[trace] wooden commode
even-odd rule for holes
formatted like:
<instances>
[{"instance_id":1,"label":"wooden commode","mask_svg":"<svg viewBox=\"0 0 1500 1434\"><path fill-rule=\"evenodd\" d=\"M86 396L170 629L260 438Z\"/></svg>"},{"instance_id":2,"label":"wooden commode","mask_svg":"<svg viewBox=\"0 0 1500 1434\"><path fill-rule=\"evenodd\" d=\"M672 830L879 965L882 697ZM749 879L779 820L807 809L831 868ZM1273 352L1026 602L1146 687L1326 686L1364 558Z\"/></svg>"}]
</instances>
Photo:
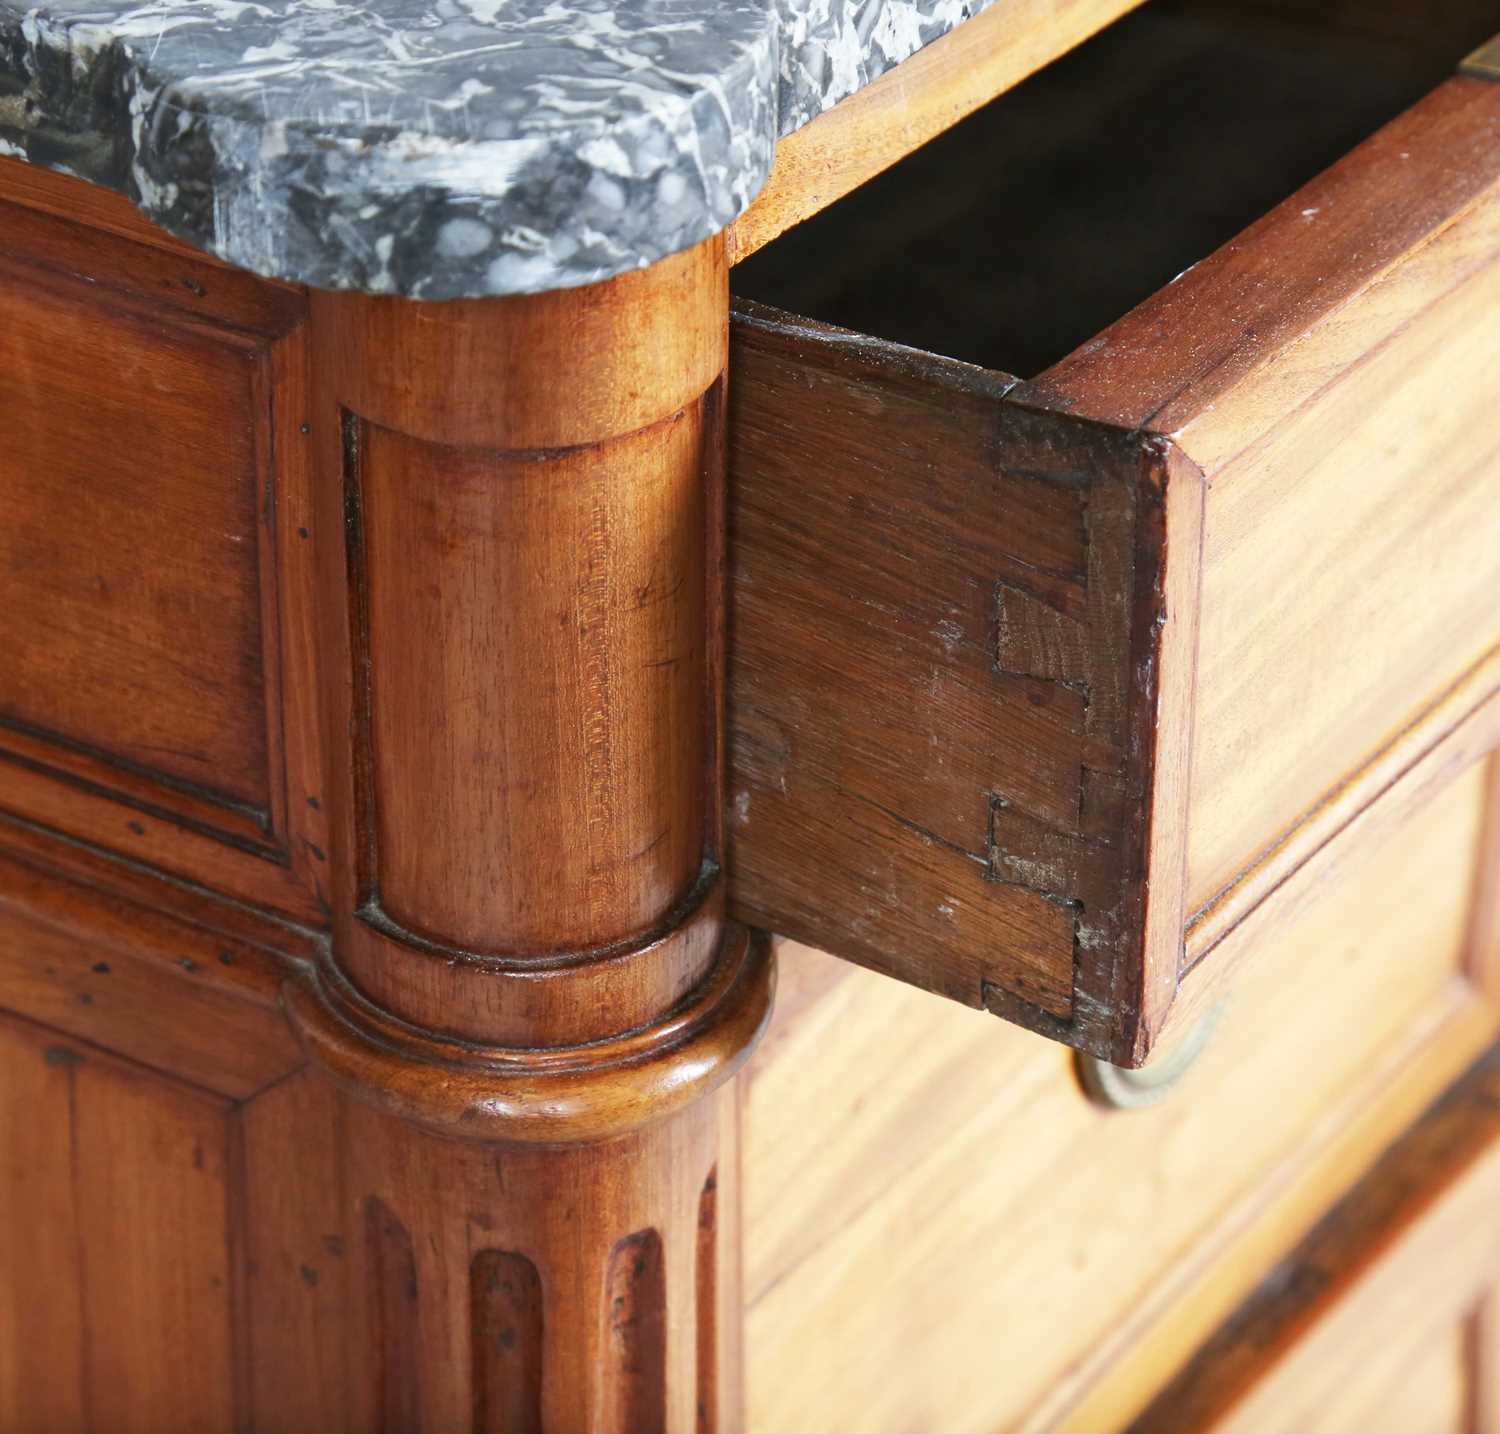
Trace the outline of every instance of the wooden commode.
<instances>
[{"instance_id":1,"label":"wooden commode","mask_svg":"<svg viewBox=\"0 0 1500 1434\"><path fill-rule=\"evenodd\" d=\"M1500 1434L1500 43L1500 14L1474 0L1054 0L442 5L69 7L0 4L0 1434L1120 1434Z\"/></svg>"}]
</instances>

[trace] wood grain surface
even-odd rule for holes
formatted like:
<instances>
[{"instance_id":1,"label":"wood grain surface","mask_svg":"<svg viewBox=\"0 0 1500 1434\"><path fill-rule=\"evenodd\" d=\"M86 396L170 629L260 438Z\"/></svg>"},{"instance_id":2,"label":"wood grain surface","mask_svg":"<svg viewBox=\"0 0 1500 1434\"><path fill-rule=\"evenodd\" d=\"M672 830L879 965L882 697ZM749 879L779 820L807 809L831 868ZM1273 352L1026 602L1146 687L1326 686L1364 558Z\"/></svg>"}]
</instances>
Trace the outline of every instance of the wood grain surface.
<instances>
[{"instance_id":1,"label":"wood grain surface","mask_svg":"<svg viewBox=\"0 0 1500 1434\"><path fill-rule=\"evenodd\" d=\"M164 1428L230 1430L234 1413L230 1117L228 1103L42 1028L0 1016L0 1174L6 1189L6 1218L0 1225L0 1422L10 1429L112 1429L127 1434L151 1434Z\"/></svg>"},{"instance_id":2,"label":"wood grain surface","mask_svg":"<svg viewBox=\"0 0 1500 1434\"><path fill-rule=\"evenodd\" d=\"M1400 828L1366 844L1261 942L1204 1054L1165 1103L1145 1111L1102 1111L1081 1097L1066 1054L912 990L791 945L782 950L779 1012L751 1064L745 1134L750 1425L771 1432L836 1422L857 1406L862 1434L913 1428L1116 1433L1371 1161L1493 1038L1500 1020L1500 942L1473 922L1497 875L1492 770L1479 766L1446 786Z\"/></svg>"},{"instance_id":3,"label":"wood grain surface","mask_svg":"<svg viewBox=\"0 0 1500 1434\"><path fill-rule=\"evenodd\" d=\"M1500 1333L1495 1324L1497 1285L1500 1281L1500 1234L1493 1217L1500 1195L1500 1048L1493 1048L1400 1139L1202 1347L1130 1429L1132 1434L1183 1434L1197 1430L1315 1431L1319 1434L1400 1434L1415 1430L1452 1431L1488 1430L1500 1413Z\"/></svg>"},{"instance_id":4,"label":"wood grain surface","mask_svg":"<svg viewBox=\"0 0 1500 1434\"><path fill-rule=\"evenodd\" d=\"M1500 1025L1498 721L1492 303L1500 297L1500 89L1463 79L1441 88L1134 311L1122 300L1034 382L745 304L729 337L723 241L605 285L510 301L428 306L262 284L154 234L121 202L0 159L0 605L0 790L0 1426L22 1430L657 1430L697 1434L836 1428L1113 1432L1149 1400ZM1474 1211L1494 1201L1489 1158L1428 1155L1399 1201L1352 1207L1322 1294L1278 1315L1256 1361L1227 1355L1237 1428L1429 1417L1442 1429L1493 1418L1493 1275ZM785 147L774 184L729 242L743 252L888 162L1127 5L999 5ZM1067 1050L818 953L791 946L783 1015L742 1078L771 1002L772 965L749 920L1100 1054L1134 1063L1230 992L1220 1031L1173 1101L1128 1117L1084 1100ZM1163 227L1196 234L1162 148L1128 176ZM1397 1383L1343 1399L1325 1380L1358 1367L1373 1336L1392 1350ZM1156 57L1123 75L1145 108L1163 71ZM1020 288L1026 276L991 253L985 283ZM1422 1321L1392 1315L1398 1288L1424 1292Z\"/></svg>"},{"instance_id":5,"label":"wood grain surface","mask_svg":"<svg viewBox=\"0 0 1500 1434\"><path fill-rule=\"evenodd\" d=\"M1369 829L1358 813L1452 732L1460 688L1477 704L1499 632L1500 549L1489 538L1500 486L1488 413L1500 360L1488 314L1500 292L1500 88L1463 77L1444 84L1241 234L1030 383L743 304L737 311L730 441L735 587L731 673L733 901L752 920L1125 1063L1139 1063L1170 1027L1182 973L1192 969L1196 1010L1216 938L1264 903L1268 931L1298 869L1338 835ZM1137 492L1131 559L1109 560L1109 494ZM1139 603L1134 627L1099 628L1085 605ZM1132 717L1113 726L1111 693L1133 693Z\"/></svg>"},{"instance_id":6,"label":"wood grain surface","mask_svg":"<svg viewBox=\"0 0 1500 1434\"><path fill-rule=\"evenodd\" d=\"M1456 79L1264 221L1040 380L1036 388L1081 414L1171 435L1209 480L1189 852L1189 909L1195 920L1341 778L1404 726L1401 703L1441 692L1495 642L1487 597L1500 579L1487 525L1495 503L1487 376L1495 371L1487 313L1500 275L1500 162L1492 139L1500 119L1500 91L1479 81ZM1377 595L1421 583L1420 603L1382 602Z\"/></svg>"},{"instance_id":7,"label":"wood grain surface","mask_svg":"<svg viewBox=\"0 0 1500 1434\"><path fill-rule=\"evenodd\" d=\"M0 1394L25 1428L62 1399L61 1428L519 1428L734 1431L741 1416L736 1072L765 1022L773 986L766 944L725 919L722 889L725 259L718 241L611 284L515 301L425 306L269 286L149 241L101 202L70 223L63 193L5 163L0 187L0 395L14 415L0 454L0 597L19 621L0 624L0 1005L16 1013L17 1076L3 1099L4 1199L23 1187L20 1231L54 1209L78 1254L49 1287L32 1256L0 1251L7 1308L60 1303L45 1355L29 1360L6 1320Z\"/></svg>"},{"instance_id":8,"label":"wood grain surface","mask_svg":"<svg viewBox=\"0 0 1500 1434\"><path fill-rule=\"evenodd\" d=\"M321 748L309 634L312 578L308 476L298 434L304 305L299 296L187 254L112 237L30 207L46 190L24 166L0 160L0 264L6 287L0 395L8 415L0 503L0 598L10 619L0 627L0 752L5 810L316 926L324 920Z\"/></svg>"},{"instance_id":9,"label":"wood grain surface","mask_svg":"<svg viewBox=\"0 0 1500 1434\"><path fill-rule=\"evenodd\" d=\"M1180 860L1163 813L1177 779L1161 776L1162 808L1151 805L1159 762L1176 762L1177 704L1190 702L1193 602L1199 492L1195 475L1132 437L1005 402L1014 380L745 306L737 311L730 454L732 551L730 856L733 897L741 917L1126 1061L1149 1044L1156 992L1143 964L1147 928L1176 923ZM1177 560L1168 592L1167 551Z\"/></svg>"}]
</instances>

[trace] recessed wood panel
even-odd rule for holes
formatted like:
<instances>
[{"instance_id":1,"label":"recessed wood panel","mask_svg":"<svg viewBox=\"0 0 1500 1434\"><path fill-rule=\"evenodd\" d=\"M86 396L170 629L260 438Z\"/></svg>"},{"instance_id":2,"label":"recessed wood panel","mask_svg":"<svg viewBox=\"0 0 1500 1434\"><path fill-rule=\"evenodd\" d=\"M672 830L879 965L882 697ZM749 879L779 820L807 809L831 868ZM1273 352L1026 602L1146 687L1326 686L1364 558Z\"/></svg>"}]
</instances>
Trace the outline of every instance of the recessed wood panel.
<instances>
[{"instance_id":1,"label":"recessed wood panel","mask_svg":"<svg viewBox=\"0 0 1500 1434\"><path fill-rule=\"evenodd\" d=\"M0 595L7 617L0 629L0 743L11 729L100 762L89 778L109 786L111 766L268 818L270 782L261 586L257 430L266 420L257 405L258 354L248 344L104 307L78 289L41 284L14 269L8 272L0 337L0 404L6 416L0 463Z\"/></svg>"},{"instance_id":2,"label":"recessed wood panel","mask_svg":"<svg viewBox=\"0 0 1500 1434\"><path fill-rule=\"evenodd\" d=\"M228 1107L223 1102L84 1045L11 1018L0 1018L0 1171L6 1201L0 1227L0 1422L7 1430L106 1429L123 1434L159 1434L164 1429L224 1434L234 1428Z\"/></svg>"},{"instance_id":3,"label":"recessed wood panel","mask_svg":"<svg viewBox=\"0 0 1500 1434\"><path fill-rule=\"evenodd\" d=\"M302 295L212 263L175 245L141 243L57 217L77 186L0 160L0 405L5 415L0 467L0 809L237 897L317 921L326 852L310 597L312 552Z\"/></svg>"}]
</instances>

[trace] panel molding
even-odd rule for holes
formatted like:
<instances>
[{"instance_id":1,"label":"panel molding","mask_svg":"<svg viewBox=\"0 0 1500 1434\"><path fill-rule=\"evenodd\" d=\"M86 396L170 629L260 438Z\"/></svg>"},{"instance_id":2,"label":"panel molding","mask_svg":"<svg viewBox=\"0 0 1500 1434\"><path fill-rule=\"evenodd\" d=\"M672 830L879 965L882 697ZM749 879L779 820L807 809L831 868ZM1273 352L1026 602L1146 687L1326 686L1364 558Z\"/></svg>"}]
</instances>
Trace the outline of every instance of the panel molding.
<instances>
[{"instance_id":1,"label":"panel molding","mask_svg":"<svg viewBox=\"0 0 1500 1434\"><path fill-rule=\"evenodd\" d=\"M231 898L275 909L313 926L326 924L326 821L322 813L322 758L312 637L314 587L304 298L297 292L224 268L201 256L93 230L45 212L50 186L23 172L19 179L0 169L0 220L7 246L0 264L21 293L43 295L102 322L119 322L166 344L203 345L233 357L226 396L246 418L245 453L251 490L237 499L252 515L249 585L259 656L254 683L263 699L264 780L254 801L8 709L0 716L0 809L169 873L204 882Z\"/></svg>"},{"instance_id":2,"label":"panel molding","mask_svg":"<svg viewBox=\"0 0 1500 1434\"><path fill-rule=\"evenodd\" d=\"M38 728L0 713L0 759L98 798L110 801L283 865L288 860L285 842L276 840L270 808L240 802L230 796L47 729ZM177 807L166 804L168 797L183 799Z\"/></svg>"}]
</instances>

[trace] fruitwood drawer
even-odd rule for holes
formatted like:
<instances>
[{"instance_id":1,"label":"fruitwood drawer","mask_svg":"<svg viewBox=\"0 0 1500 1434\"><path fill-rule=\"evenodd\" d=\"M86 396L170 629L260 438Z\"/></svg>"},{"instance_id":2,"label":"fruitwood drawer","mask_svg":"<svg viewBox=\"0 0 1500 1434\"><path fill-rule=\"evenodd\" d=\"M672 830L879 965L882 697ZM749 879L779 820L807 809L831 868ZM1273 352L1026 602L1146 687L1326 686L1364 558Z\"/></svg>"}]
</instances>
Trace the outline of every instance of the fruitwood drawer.
<instances>
[{"instance_id":1,"label":"fruitwood drawer","mask_svg":"<svg viewBox=\"0 0 1500 1434\"><path fill-rule=\"evenodd\" d=\"M1030 382L742 301L735 312L732 360L731 888L739 916L1127 1065L1138 1063L1217 998L1242 923L1266 930L1296 873L1334 862L1500 738L1500 428L1500 83L1465 74L1442 83L1232 240ZM1164 228L1175 220L1171 172L1144 177Z\"/></svg>"},{"instance_id":2,"label":"fruitwood drawer","mask_svg":"<svg viewBox=\"0 0 1500 1434\"><path fill-rule=\"evenodd\" d=\"M1500 1229L1493 1216L1500 1207L1500 1048L1494 1049L1417 1123L1202 1349L1134 1426L1130 1434L1283 1434L1460 1434L1494 1429L1500 1421Z\"/></svg>"},{"instance_id":3,"label":"fruitwood drawer","mask_svg":"<svg viewBox=\"0 0 1500 1434\"><path fill-rule=\"evenodd\" d=\"M1117 1434L1404 1128L1496 1037L1500 944L1494 877L1500 870L1500 764L1474 766L1407 819L1311 885L1259 947L1200 1057L1163 1101L1147 1110L1103 1110L1082 1095L1069 1051L819 953L786 945L773 1021L748 1070L744 1144L748 1421L757 1434L849 1427L870 1434L919 1429L974 1434ZM1444 1317L1426 1281L1415 1288L1412 1318Z\"/></svg>"}]
</instances>

